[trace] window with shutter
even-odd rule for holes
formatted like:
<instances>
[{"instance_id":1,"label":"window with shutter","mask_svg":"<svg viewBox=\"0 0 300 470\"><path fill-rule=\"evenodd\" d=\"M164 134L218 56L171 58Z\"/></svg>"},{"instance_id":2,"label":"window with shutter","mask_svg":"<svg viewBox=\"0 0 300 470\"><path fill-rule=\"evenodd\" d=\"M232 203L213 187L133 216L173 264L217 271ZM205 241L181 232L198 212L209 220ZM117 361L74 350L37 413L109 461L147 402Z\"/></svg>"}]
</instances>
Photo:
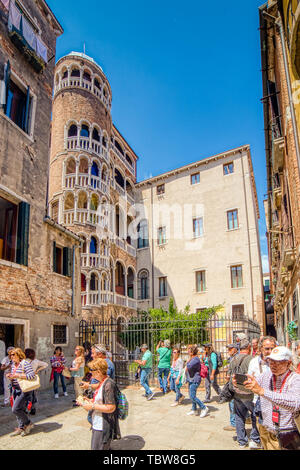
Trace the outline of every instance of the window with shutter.
<instances>
[{"instance_id":1,"label":"window with shutter","mask_svg":"<svg viewBox=\"0 0 300 470\"><path fill-rule=\"evenodd\" d=\"M24 202L19 203L18 220L17 245L16 262L23 265L28 266L28 258L29 236L30 209L30 204Z\"/></svg>"}]
</instances>

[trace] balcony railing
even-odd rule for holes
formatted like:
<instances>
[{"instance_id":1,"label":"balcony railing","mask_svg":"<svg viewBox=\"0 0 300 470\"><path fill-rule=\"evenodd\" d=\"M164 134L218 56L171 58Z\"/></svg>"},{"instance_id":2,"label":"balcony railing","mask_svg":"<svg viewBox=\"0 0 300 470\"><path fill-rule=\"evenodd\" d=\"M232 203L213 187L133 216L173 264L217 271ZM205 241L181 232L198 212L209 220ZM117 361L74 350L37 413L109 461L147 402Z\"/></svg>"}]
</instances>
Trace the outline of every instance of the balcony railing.
<instances>
[{"instance_id":1,"label":"balcony railing","mask_svg":"<svg viewBox=\"0 0 300 470\"><path fill-rule=\"evenodd\" d=\"M90 141L90 137L81 137L75 136L73 137L67 137L66 148L73 151L79 150L83 150L87 152L91 152L97 154L95 155L102 156L109 163L109 159L107 149L101 145L98 141L94 140Z\"/></svg>"},{"instance_id":2,"label":"balcony railing","mask_svg":"<svg viewBox=\"0 0 300 470\"><path fill-rule=\"evenodd\" d=\"M68 77L62 78L59 82L55 84L54 91L54 95L62 89L71 88L82 88L94 94L104 105L107 110L110 111L111 106L108 98L104 96L101 90L92 82L84 79L80 77L74 77L70 76Z\"/></svg>"},{"instance_id":3,"label":"balcony railing","mask_svg":"<svg viewBox=\"0 0 300 470\"><path fill-rule=\"evenodd\" d=\"M97 306L111 304L117 305L122 307L126 307L137 310L137 300L131 298L107 291L103 291L99 293L98 291L92 291L88 292L81 292L81 301L82 307Z\"/></svg>"},{"instance_id":4,"label":"balcony railing","mask_svg":"<svg viewBox=\"0 0 300 470\"><path fill-rule=\"evenodd\" d=\"M130 165L131 164L127 161L125 156L112 144L111 145L111 149L119 158L131 173L133 175L135 175L135 170L134 166Z\"/></svg>"},{"instance_id":5,"label":"balcony railing","mask_svg":"<svg viewBox=\"0 0 300 470\"><path fill-rule=\"evenodd\" d=\"M106 268L106 270L109 266L109 258L105 256L97 254L88 254L85 253L81 254L81 267L84 268L95 268L97 269L102 268Z\"/></svg>"}]
</instances>

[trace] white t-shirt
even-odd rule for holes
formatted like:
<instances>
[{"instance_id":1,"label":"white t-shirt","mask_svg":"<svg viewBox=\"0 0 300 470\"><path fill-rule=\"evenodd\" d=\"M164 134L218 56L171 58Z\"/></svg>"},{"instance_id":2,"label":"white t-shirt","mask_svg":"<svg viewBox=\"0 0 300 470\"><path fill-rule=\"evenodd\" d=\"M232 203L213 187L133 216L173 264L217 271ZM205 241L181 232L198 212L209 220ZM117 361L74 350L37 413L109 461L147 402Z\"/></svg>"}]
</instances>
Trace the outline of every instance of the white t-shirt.
<instances>
[{"instance_id":1,"label":"white t-shirt","mask_svg":"<svg viewBox=\"0 0 300 470\"><path fill-rule=\"evenodd\" d=\"M36 370L42 367L44 369L46 369L48 367L48 363L41 361L37 359L35 359L31 361L31 365L34 372L36 372Z\"/></svg>"},{"instance_id":2,"label":"white t-shirt","mask_svg":"<svg viewBox=\"0 0 300 470\"><path fill-rule=\"evenodd\" d=\"M103 429L103 423L102 412L95 410L94 410L92 414L92 428L97 431L102 431ZM104 383L103 383L97 392L94 402L96 404L103 404L103 387Z\"/></svg>"},{"instance_id":3,"label":"white t-shirt","mask_svg":"<svg viewBox=\"0 0 300 470\"><path fill-rule=\"evenodd\" d=\"M259 355L255 357L250 361L248 370L248 374L253 376L257 379L260 375L268 370L269 370L269 366L266 362L262 360L261 355ZM254 402L255 403L257 401L258 395L254 395L253 403Z\"/></svg>"}]
</instances>

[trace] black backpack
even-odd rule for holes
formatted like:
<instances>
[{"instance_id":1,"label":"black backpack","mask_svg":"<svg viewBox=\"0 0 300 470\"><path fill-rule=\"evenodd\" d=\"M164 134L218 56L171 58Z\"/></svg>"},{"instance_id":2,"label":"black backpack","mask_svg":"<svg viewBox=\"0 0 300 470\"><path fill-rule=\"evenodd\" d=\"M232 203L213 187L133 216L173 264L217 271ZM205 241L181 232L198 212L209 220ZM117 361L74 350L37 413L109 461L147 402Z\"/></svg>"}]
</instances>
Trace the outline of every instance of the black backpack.
<instances>
[{"instance_id":1,"label":"black backpack","mask_svg":"<svg viewBox=\"0 0 300 470\"><path fill-rule=\"evenodd\" d=\"M217 367L220 368L223 366L223 361L222 354L220 352L216 352L217 358Z\"/></svg>"}]
</instances>

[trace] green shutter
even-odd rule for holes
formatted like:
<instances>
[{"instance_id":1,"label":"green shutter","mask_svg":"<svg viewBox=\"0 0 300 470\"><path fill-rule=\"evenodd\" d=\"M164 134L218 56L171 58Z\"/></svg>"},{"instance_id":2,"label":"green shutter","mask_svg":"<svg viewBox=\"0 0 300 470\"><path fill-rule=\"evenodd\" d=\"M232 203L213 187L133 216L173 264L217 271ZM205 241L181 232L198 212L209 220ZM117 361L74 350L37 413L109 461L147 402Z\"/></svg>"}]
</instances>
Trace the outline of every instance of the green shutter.
<instances>
[{"instance_id":1,"label":"green shutter","mask_svg":"<svg viewBox=\"0 0 300 470\"><path fill-rule=\"evenodd\" d=\"M64 247L63 250L63 275L71 277L72 267L72 249L67 247Z\"/></svg>"},{"instance_id":2,"label":"green shutter","mask_svg":"<svg viewBox=\"0 0 300 470\"><path fill-rule=\"evenodd\" d=\"M16 262L23 265L28 266L28 258L29 236L30 209L30 205L25 202L21 202L19 205L18 219L17 240L17 245Z\"/></svg>"},{"instance_id":3,"label":"green shutter","mask_svg":"<svg viewBox=\"0 0 300 470\"><path fill-rule=\"evenodd\" d=\"M57 272L56 257L56 243L57 242L53 241L53 271L56 272Z\"/></svg>"}]
</instances>

